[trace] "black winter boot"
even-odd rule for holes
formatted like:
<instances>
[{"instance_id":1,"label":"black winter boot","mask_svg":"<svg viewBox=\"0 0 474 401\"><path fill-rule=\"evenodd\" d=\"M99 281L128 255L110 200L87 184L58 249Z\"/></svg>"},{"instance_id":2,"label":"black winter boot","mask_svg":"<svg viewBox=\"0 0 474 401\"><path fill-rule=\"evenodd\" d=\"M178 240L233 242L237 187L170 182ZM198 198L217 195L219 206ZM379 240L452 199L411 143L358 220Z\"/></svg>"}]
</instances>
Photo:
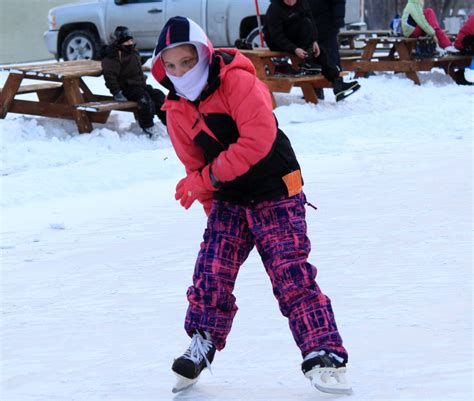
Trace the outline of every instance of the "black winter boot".
<instances>
[{"instance_id":1,"label":"black winter boot","mask_svg":"<svg viewBox=\"0 0 474 401\"><path fill-rule=\"evenodd\" d=\"M455 71L454 75L454 79L457 84L460 85L467 85L471 86L474 85L474 83L467 81L465 77L465 73L466 69L464 68L462 68Z\"/></svg>"},{"instance_id":2,"label":"black winter boot","mask_svg":"<svg viewBox=\"0 0 474 401\"><path fill-rule=\"evenodd\" d=\"M344 82L342 78L338 78L333 84L333 92L336 97L336 101L338 102L342 100L356 92L356 91L360 89L360 85L357 81L345 82Z\"/></svg>"}]
</instances>

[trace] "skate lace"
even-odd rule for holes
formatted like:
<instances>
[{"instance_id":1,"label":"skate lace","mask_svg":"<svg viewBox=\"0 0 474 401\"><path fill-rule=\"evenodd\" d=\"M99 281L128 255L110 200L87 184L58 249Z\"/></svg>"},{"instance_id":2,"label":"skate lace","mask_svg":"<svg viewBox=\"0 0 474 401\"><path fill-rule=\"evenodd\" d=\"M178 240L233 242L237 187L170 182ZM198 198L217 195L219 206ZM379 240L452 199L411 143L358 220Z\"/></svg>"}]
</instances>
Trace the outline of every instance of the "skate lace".
<instances>
[{"instance_id":1,"label":"skate lace","mask_svg":"<svg viewBox=\"0 0 474 401\"><path fill-rule=\"evenodd\" d=\"M326 354L327 353L323 350L319 351L314 351L308 354L304 359L304 361L318 356L322 356Z\"/></svg>"},{"instance_id":2,"label":"skate lace","mask_svg":"<svg viewBox=\"0 0 474 401\"><path fill-rule=\"evenodd\" d=\"M204 338L201 334L195 333L192 338L190 345L186 351L183 356L188 359L196 363L200 363L204 358L206 365L210 372L212 372L211 368L211 364L207 358L207 354L213 346L212 341Z\"/></svg>"}]
</instances>

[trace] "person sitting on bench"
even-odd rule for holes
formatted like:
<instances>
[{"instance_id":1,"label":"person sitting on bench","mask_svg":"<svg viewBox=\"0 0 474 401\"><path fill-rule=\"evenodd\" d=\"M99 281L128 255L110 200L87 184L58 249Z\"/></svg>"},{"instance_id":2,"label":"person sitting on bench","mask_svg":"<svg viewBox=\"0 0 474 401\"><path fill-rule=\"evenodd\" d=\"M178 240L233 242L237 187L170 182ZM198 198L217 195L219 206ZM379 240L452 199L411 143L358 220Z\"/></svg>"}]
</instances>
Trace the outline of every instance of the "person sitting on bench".
<instances>
[{"instance_id":1,"label":"person sitting on bench","mask_svg":"<svg viewBox=\"0 0 474 401\"><path fill-rule=\"evenodd\" d=\"M312 13L306 0L272 0L266 12L265 25L263 29L265 40L270 50L279 51L283 51L294 54L301 59L300 68L308 72L321 72L333 85L333 91L336 97L336 101L340 101L361 88L357 81L348 82L344 82L340 75L340 71L337 65L331 58L325 48L319 45L317 41L318 37L316 26L312 17Z\"/></svg>"},{"instance_id":2,"label":"person sitting on bench","mask_svg":"<svg viewBox=\"0 0 474 401\"><path fill-rule=\"evenodd\" d=\"M424 0L408 0L408 1L403 11L401 22L403 34L405 37L416 38L422 36L431 36L437 45L437 50L439 54L443 55L448 52L453 53L459 52L452 44L445 32L440 27L436 14L432 8L424 8Z\"/></svg>"},{"instance_id":3,"label":"person sitting on bench","mask_svg":"<svg viewBox=\"0 0 474 401\"><path fill-rule=\"evenodd\" d=\"M158 135L158 131L154 125L153 118L156 113L162 123L166 125L166 113L160 109L165 99L164 93L146 84L147 77L143 72L140 55L136 49L132 34L128 28L124 26L118 26L115 30L114 34L115 40L112 44L103 49L103 58L102 63L103 73L106 85L116 101L122 102L129 101L136 101L138 105L138 122L144 133L152 138Z\"/></svg>"}]
</instances>

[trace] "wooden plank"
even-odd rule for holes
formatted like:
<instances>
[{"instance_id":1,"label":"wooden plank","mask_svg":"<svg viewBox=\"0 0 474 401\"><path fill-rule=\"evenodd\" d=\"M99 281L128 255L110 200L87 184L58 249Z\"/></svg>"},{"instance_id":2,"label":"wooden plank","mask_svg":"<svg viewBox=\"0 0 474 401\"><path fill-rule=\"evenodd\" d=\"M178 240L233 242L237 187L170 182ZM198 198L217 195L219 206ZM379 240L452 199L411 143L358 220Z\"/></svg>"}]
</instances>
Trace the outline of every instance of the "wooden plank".
<instances>
[{"instance_id":1,"label":"wooden plank","mask_svg":"<svg viewBox=\"0 0 474 401\"><path fill-rule=\"evenodd\" d=\"M9 75L1 92L0 93L0 118L5 118L10 108L16 94L20 86L23 79L23 74L9 74Z\"/></svg>"},{"instance_id":2,"label":"wooden plank","mask_svg":"<svg viewBox=\"0 0 474 401\"><path fill-rule=\"evenodd\" d=\"M64 82L64 88L67 101L71 105L75 105L84 103L84 100L80 91L80 83L78 78L73 79L66 79ZM87 133L92 131L92 125L89 117L85 111L79 110L75 107L73 107L72 114L76 122L78 129L80 133Z\"/></svg>"},{"instance_id":3,"label":"wooden plank","mask_svg":"<svg viewBox=\"0 0 474 401\"><path fill-rule=\"evenodd\" d=\"M332 88L333 86L333 84L329 81L326 79L322 80L321 80L304 83L296 83L295 86L299 87L303 87L303 85L310 85L314 88Z\"/></svg>"},{"instance_id":4,"label":"wooden plank","mask_svg":"<svg viewBox=\"0 0 474 401\"><path fill-rule=\"evenodd\" d=\"M368 36L372 35L379 36L388 36L392 33L391 32L390 30L350 30L346 31L340 31L337 36L344 38L344 37L361 36Z\"/></svg>"},{"instance_id":5,"label":"wooden plank","mask_svg":"<svg viewBox=\"0 0 474 401\"><path fill-rule=\"evenodd\" d=\"M286 81L292 83L292 84L301 83L311 82L315 81L326 80L326 78L322 75L305 75L301 76L293 77L287 76L280 77L276 76L271 76L266 78L265 80L268 81L278 81L282 82Z\"/></svg>"},{"instance_id":6,"label":"wooden plank","mask_svg":"<svg viewBox=\"0 0 474 401\"><path fill-rule=\"evenodd\" d=\"M366 46L364 47L363 52L361 58L362 60L366 60L368 61L372 59L374 52L378 42L378 39L371 39L371 40L367 42ZM362 76L363 74L355 69L356 72L355 77L358 78Z\"/></svg>"},{"instance_id":7,"label":"wooden plank","mask_svg":"<svg viewBox=\"0 0 474 401\"><path fill-rule=\"evenodd\" d=\"M70 105L62 103L54 104L47 102L39 102L15 99L10 108L9 112L14 113L32 115L53 118L57 118L71 120L75 120L72 112L73 107ZM91 113L89 116L90 121L96 123L105 123L107 120L110 112L102 112L98 113Z\"/></svg>"},{"instance_id":8,"label":"wooden plank","mask_svg":"<svg viewBox=\"0 0 474 401\"><path fill-rule=\"evenodd\" d=\"M315 88L308 82L304 83L300 83L299 85L301 88L303 93L304 99L308 102L310 102L316 104L318 103L318 99L315 92Z\"/></svg>"},{"instance_id":9,"label":"wooden plank","mask_svg":"<svg viewBox=\"0 0 474 401\"><path fill-rule=\"evenodd\" d=\"M137 103L133 101L121 102L113 101L101 101L91 102L79 104L75 106L78 110L82 110L92 112L99 112L115 110L133 111L133 109L137 108Z\"/></svg>"},{"instance_id":10,"label":"wooden plank","mask_svg":"<svg viewBox=\"0 0 474 401\"><path fill-rule=\"evenodd\" d=\"M413 46L410 45L409 42L395 42L394 46L400 57L400 60L405 61L409 61L411 57L411 50ZM420 85L421 83L418 76L416 72L417 70L413 71L406 72L407 77L413 81L416 83L414 84Z\"/></svg>"},{"instance_id":11,"label":"wooden plank","mask_svg":"<svg viewBox=\"0 0 474 401\"><path fill-rule=\"evenodd\" d=\"M54 104L47 102L38 102L34 101L22 100L15 99L10 108L9 112L32 115L50 117L68 119L73 119L72 110L72 106L65 104Z\"/></svg>"},{"instance_id":12,"label":"wooden plank","mask_svg":"<svg viewBox=\"0 0 474 401\"><path fill-rule=\"evenodd\" d=\"M20 71L25 72L32 71L41 70L45 69L53 71L57 69L67 68L71 67L78 68L91 68L91 67L95 69L97 65L100 65L100 61L88 60L75 60L77 61L72 61L49 63L28 64L10 65L4 65L0 67L0 71Z\"/></svg>"},{"instance_id":13,"label":"wooden plank","mask_svg":"<svg viewBox=\"0 0 474 401\"><path fill-rule=\"evenodd\" d=\"M64 91L62 86L56 88L44 89L36 92L36 94L40 102L59 103L66 103L64 95Z\"/></svg>"},{"instance_id":14,"label":"wooden plank","mask_svg":"<svg viewBox=\"0 0 474 401\"><path fill-rule=\"evenodd\" d=\"M430 37L406 38L407 37L378 37L372 38L368 37L370 38L361 38L358 40L369 43L368 42L376 40L377 42L382 44L405 43L414 43L419 42L430 41L433 39Z\"/></svg>"},{"instance_id":15,"label":"wooden plank","mask_svg":"<svg viewBox=\"0 0 474 401\"><path fill-rule=\"evenodd\" d=\"M60 83L55 82L51 82L49 83L45 83L26 85L21 85L18 89L16 93L17 94L23 94L32 93L49 89L54 89L59 88L63 85ZM0 91L4 90L0 87Z\"/></svg>"},{"instance_id":16,"label":"wooden plank","mask_svg":"<svg viewBox=\"0 0 474 401\"><path fill-rule=\"evenodd\" d=\"M13 65L1 67L1 70L8 71L15 71L22 72L25 76L36 77L45 77L54 78L61 81L64 78L73 78L83 76L97 76L101 75L102 71L101 63L99 61L87 60L80 60L78 61L73 61L53 63L46 63L30 65Z\"/></svg>"},{"instance_id":17,"label":"wooden plank","mask_svg":"<svg viewBox=\"0 0 474 401\"><path fill-rule=\"evenodd\" d=\"M287 80L281 80L275 79L277 80L269 80L261 81L266 84L270 91L271 92L282 92L289 93L293 87L293 83L291 81Z\"/></svg>"},{"instance_id":18,"label":"wooden plank","mask_svg":"<svg viewBox=\"0 0 474 401\"><path fill-rule=\"evenodd\" d=\"M356 61L343 61L343 67L345 69L357 72L381 72L385 71L400 72L406 72L429 71L436 65L428 59L426 60L415 60L405 61L401 60L385 61L368 61L364 60Z\"/></svg>"},{"instance_id":19,"label":"wooden plank","mask_svg":"<svg viewBox=\"0 0 474 401\"><path fill-rule=\"evenodd\" d=\"M91 91L86 84L82 78L80 78L79 81L81 90L83 91L84 97L87 101L91 101L95 99L96 99L96 97Z\"/></svg>"},{"instance_id":20,"label":"wooden plank","mask_svg":"<svg viewBox=\"0 0 474 401\"><path fill-rule=\"evenodd\" d=\"M268 49L262 48L255 48L257 49L247 50L243 49L239 50L242 54L249 58L254 57L269 57L267 58L276 57L284 57L289 56L289 54L285 52L281 51L272 51Z\"/></svg>"}]
</instances>

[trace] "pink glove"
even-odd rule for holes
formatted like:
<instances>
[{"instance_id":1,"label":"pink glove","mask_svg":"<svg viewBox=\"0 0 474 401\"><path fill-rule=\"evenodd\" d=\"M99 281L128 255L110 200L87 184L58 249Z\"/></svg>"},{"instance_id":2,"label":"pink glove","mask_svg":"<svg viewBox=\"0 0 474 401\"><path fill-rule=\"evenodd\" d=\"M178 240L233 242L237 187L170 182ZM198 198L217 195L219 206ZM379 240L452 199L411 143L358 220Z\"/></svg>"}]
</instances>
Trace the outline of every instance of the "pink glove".
<instances>
[{"instance_id":1,"label":"pink glove","mask_svg":"<svg viewBox=\"0 0 474 401\"><path fill-rule=\"evenodd\" d=\"M207 216L209 216L212 208L213 194L213 192L208 191L199 196L197 200L202 204L205 212Z\"/></svg>"},{"instance_id":2,"label":"pink glove","mask_svg":"<svg viewBox=\"0 0 474 401\"><path fill-rule=\"evenodd\" d=\"M187 210L194 202L196 200L203 196L206 192L218 190L212 184L210 176L210 168L208 164L201 172L195 171L189 174L184 178L180 180L176 187L175 199L180 200L180 204Z\"/></svg>"}]
</instances>

